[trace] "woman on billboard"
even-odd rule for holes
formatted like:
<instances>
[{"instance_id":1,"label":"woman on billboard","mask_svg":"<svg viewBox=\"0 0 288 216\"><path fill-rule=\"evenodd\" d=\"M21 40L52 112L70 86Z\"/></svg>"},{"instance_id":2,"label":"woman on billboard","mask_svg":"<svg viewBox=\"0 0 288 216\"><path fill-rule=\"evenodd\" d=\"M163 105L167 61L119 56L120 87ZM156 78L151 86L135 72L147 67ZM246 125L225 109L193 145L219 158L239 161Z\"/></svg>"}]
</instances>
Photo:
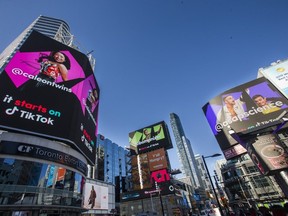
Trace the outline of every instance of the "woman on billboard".
<instances>
[{"instance_id":1,"label":"woman on billboard","mask_svg":"<svg viewBox=\"0 0 288 216\"><path fill-rule=\"evenodd\" d=\"M42 87L46 85L50 82L50 83L54 83L58 77L61 77L63 81L67 81L68 79L68 71L70 68L70 61L67 55L60 51L52 51L48 56L45 54L40 54L38 61L40 64L40 71L38 75L37 74L37 79L30 80L24 84L21 88L22 91L25 90L29 89L33 87Z\"/></svg>"}]
</instances>

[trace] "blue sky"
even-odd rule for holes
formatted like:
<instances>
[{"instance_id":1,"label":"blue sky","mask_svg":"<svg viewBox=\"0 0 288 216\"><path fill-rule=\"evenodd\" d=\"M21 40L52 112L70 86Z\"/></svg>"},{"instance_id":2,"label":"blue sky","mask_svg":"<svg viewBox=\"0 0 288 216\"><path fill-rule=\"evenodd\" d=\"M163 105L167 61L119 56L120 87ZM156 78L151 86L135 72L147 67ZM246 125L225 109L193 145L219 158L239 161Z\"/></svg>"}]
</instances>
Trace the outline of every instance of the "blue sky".
<instances>
[{"instance_id":1,"label":"blue sky","mask_svg":"<svg viewBox=\"0 0 288 216\"><path fill-rule=\"evenodd\" d=\"M163 120L168 124L174 147L169 153L173 169L179 167L174 137L170 125L169 115L172 111L180 116L186 135L190 140L195 154L210 155L221 151L211 131L202 111L202 106L214 97L228 89L256 78L259 67L268 67L272 61L287 59L288 41L287 14L288 4L287 0L172 0L94 0L76 1L64 0L60 1L6 0L0 0L1 11L0 16L1 23L0 46L1 51L34 20L40 15L49 16L65 20L69 24L76 41L84 53L92 50L96 61L96 78L101 90L101 98L99 114L99 132L116 143L123 146L128 145L128 133L149 125ZM207 159L209 166L213 163L214 159Z\"/></svg>"}]
</instances>

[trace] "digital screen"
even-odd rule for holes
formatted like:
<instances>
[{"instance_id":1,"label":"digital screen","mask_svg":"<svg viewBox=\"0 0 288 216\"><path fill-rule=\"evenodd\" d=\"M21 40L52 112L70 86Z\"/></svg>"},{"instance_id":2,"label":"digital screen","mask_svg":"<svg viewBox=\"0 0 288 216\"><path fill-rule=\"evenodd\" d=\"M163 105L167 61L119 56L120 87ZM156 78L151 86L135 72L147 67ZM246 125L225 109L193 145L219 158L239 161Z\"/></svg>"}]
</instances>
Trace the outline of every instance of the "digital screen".
<instances>
[{"instance_id":1,"label":"digital screen","mask_svg":"<svg viewBox=\"0 0 288 216\"><path fill-rule=\"evenodd\" d=\"M84 205L83 207L87 209L108 209L108 187L106 187L94 184L89 183L85 183L84 200Z\"/></svg>"},{"instance_id":2,"label":"digital screen","mask_svg":"<svg viewBox=\"0 0 288 216\"><path fill-rule=\"evenodd\" d=\"M288 62L287 60L274 65L273 65L264 69L259 69L259 73L261 74L269 80L273 85L277 87L278 90L283 93L286 98L288 98Z\"/></svg>"},{"instance_id":3,"label":"digital screen","mask_svg":"<svg viewBox=\"0 0 288 216\"><path fill-rule=\"evenodd\" d=\"M32 32L6 65L0 69L0 87L1 85L0 98L1 103L0 110L0 128L9 131L16 131L60 141L70 145L82 153L88 160L90 164L95 164L95 148L98 123L99 88L88 59L86 55L74 49L52 39L36 31Z\"/></svg>"},{"instance_id":4,"label":"digital screen","mask_svg":"<svg viewBox=\"0 0 288 216\"><path fill-rule=\"evenodd\" d=\"M135 131L129 133L129 138L130 148L138 153L138 154L150 151L164 147L165 149L169 149L173 147L167 126L164 121L157 123Z\"/></svg>"},{"instance_id":5,"label":"digital screen","mask_svg":"<svg viewBox=\"0 0 288 216\"><path fill-rule=\"evenodd\" d=\"M238 144L235 145L223 151L224 156L226 160L228 160L238 156L242 154L248 153L247 152L247 151L242 145Z\"/></svg>"},{"instance_id":6,"label":"digital screen","mask_svg":"<svg viewBox=\"0 0 288 216\"><path fill-rule=\"evenodd\" d=\"M161 149L153 150L155 151L149 152L147 153L148 157L149 164L149 168L151 172L156 170L165 169L167 168L167 161L165 153L165 151L162 147Z\"/></svg>"},{"instance_id":7,"label":"digital screen","mask_svg":"<svg viewBox=\"0 0 288 216\"><path fill-rule=\"evenodd\" d=\"M288 101L266 78L260 78L236 87L225 92L209 101L203 108L204 113L211 128L218 142L221 149L225 150L238 143L235 139L231 137L229 131L233 130L237 134L240 136L267 128L279 124L281 116L287 112L288 105Z\"/></svg>"},{"instance_id":8,"label":"digital screen","mask_svg":"<svg viewBox=\"0 0 288 216\"><path fill-rule=\"evenodd\" d=\"M248 144L247 150L249 155L254 163L262 174L271 174L275 171L280 172L278 171L286 170L288 167L288 155L283 144L279 141L275 135L276 134L265 134L267 135L263 135L257 136L257 138Z\"/></svg>"}]
</instances>

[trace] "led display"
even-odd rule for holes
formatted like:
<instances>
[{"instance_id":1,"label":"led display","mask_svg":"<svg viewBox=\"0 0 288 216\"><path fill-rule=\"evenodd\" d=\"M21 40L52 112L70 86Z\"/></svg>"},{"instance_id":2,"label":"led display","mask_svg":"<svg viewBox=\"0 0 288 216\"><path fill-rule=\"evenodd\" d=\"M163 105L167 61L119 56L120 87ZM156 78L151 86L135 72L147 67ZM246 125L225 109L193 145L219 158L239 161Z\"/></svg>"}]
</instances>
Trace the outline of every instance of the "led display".
<instances>
[{"instance_id":1,"label":"led display","mask_svg":"<svg viewBox=\"0 0 288 216\"><path fill-rule=\"evenodd\" d=\"M6 65L0 69L0 87L1 85L0 98L1 103L0 110L0 128L9 131L15 131L40 136L51 139L60 141L70 145L82 153L92 165L95 161L95 148L98 123L99 88L87 56L79 51L67 46L48 37L36 31L32 31L22 45L15 53Z\"/></svg>"},{"instance_id":2,"label":"led display","mask_svg":"<svg viewBox=\"0 0 288 216\"><path fill-rule=\"evenodd\" d=\"M150 151L161 148L169 149L173 147L167 126L164 121L151 125L129 133L129 137L130 149L134 150L138 154Z\"/></svg>"},{"instance_id":3,"label":"led display","mask_svg":"<svg viewBox=\"0 0 288 216\"><path fill-rule=\"evenodd\" d=\"M260 78L244 84L231 89L210 100L203 108L204 113L221 149L225 150L238 143L242 144L238 139L237 141L234 135L232 138L231 134L236 134L240 136L244 136L250 133L256 132L280 124L281 117L287 113L288 101L266 78Z\"/></svg>"}]
</instances>

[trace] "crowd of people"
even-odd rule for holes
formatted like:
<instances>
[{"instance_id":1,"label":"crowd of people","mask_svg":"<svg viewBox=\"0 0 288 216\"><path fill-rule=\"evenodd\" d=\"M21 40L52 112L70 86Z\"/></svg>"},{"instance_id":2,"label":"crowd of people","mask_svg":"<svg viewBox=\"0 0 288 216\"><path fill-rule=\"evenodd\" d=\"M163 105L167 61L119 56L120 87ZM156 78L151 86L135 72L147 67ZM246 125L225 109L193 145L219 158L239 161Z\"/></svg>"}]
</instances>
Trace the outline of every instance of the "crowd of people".
<instances>
[{"instance_id":1,"label":"crowd of people","mask_svg":"<svg viewBox=\"0 0 288 216\"><path fill-rule=\"evenodd\" d=\"M226 215L229 216L287 216L288 214L288 203L287 203L283 205L285 206L278 205L274 205L270 206L270 208L263 206L259 207L258 209L252 208L244 210L245 209L240 209L236 212L231 211Z\"/></svg>"}]
</instances>

